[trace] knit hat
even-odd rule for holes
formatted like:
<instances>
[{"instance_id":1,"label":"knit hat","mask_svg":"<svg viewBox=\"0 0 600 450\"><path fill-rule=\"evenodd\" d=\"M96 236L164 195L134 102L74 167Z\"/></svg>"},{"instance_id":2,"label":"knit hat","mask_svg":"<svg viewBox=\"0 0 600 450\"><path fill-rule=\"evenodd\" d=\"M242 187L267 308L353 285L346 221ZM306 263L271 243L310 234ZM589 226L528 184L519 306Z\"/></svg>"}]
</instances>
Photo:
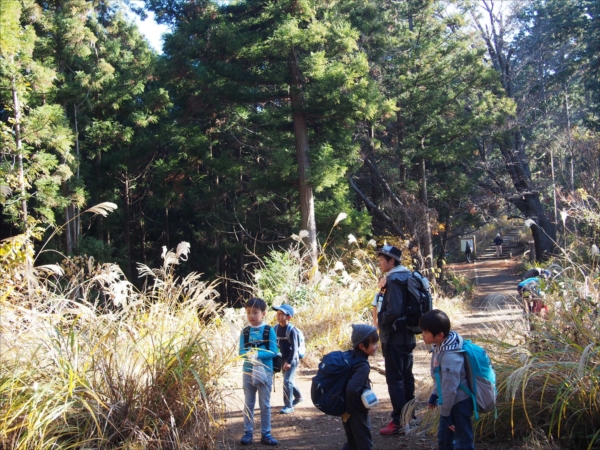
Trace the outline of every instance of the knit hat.
<instances>
[{"instance_id":1,"label":"knit hat","mask_svg":"<svg viewBox=\"0 0 600 450\"><path fill-rule=\"evenodd\" d=\"M384 245L384 246L376 251L377 255L382 254L390 257L394 259L399 262L401 262L401 258L402 254L401 250L393 246L389 245Z\"/></svg>"},{"instance_id":2,"label":"knit hat","mask_svg":"<svg viewBox=\"0 0 600 450\"><path fill-rule=\"evenodd\" d=\"M351 338L352 346L356 347L372 334L378 330L374 327L366 324L352 324L352 333Z\"/></svg>"}]
</instances>

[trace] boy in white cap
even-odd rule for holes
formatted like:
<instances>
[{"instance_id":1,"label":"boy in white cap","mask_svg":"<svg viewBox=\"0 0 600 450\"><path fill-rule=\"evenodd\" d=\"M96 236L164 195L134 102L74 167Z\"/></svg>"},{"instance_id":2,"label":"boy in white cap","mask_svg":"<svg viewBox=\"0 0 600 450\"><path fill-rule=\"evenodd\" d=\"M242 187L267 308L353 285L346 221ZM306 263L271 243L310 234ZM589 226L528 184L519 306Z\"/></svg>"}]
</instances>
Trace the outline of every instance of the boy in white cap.
<instances>
[{"instance_id":1,"label":"boy in white cap","mask_svg":"<svg viewBox=\"0 0 600 450\"><path fill-rule=\"evenodd\" d=\"M295 312L292 306L283 303L281 306L273 306L273 309L277 311L277 320L278 324L274 326L278 344L282 357L283 388L284 402L284 406L280 411L281 414L290 414L294 412L294 406L303 401L302 395L298 388L294 383L295 373L299 363L299 354L300 338L297 329L290 323L290 319L294 316Z\"/></svg>"},{"instance_id":2,"label":"boy in white cap","mask_svg":"<svg viewBox=\"0 0 600 450\"><path fill-rule=\"evenodd\" d=\"M372 450L373 446L368 413L369 409L363 404L361 397L364 391L370 389L370 366L368 362L368 357L374 355L378 348L379 336L375 327L364 324L353 324L351 338L353 349L352 366L346 387L346 413L342 415L343 425L347 440L341 450Z\"/></svg>"}]
</instances>

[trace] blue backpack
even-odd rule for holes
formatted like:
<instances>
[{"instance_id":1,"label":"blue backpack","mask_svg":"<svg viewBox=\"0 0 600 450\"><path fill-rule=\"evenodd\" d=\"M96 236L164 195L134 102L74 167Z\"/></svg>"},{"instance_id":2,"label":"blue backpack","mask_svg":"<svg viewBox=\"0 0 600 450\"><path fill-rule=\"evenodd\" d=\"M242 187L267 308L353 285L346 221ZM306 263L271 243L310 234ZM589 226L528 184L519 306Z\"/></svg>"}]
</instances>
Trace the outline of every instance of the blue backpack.
<instances>
[{"instance_id":1,"label":"blue backpack","mask_svg":"<svg viewBox=\"0 0 600 450\"><path fill-rule=\"evenodd\" d=\"M340 416L346 412L346 406L345 391L353 363L353 356L351 351L334 351L324 356L319 365L317 373L312 379L311 392L311 398L314 405L320 410L326 414L336 416Z\"/></svg>"},{"instance_id":2,"label":"blue backpack","mask_svg":"<svg viewBox=\"0 0 600 450\"><path fill-rule=\"evenodd\" d=\"M471 397L473 401L475 420L479 420L479 413L487 413L492 411L496 411L496 399L497 395L496 382L496 375L489 357L484 349L468 339L463 342L462 352L465 358L465 369L467 377L468 387L461 384L458 386ZM435 368L435 375L438 388L438 393L441 393L440 367Z\"/></svg>"}]
</instances>

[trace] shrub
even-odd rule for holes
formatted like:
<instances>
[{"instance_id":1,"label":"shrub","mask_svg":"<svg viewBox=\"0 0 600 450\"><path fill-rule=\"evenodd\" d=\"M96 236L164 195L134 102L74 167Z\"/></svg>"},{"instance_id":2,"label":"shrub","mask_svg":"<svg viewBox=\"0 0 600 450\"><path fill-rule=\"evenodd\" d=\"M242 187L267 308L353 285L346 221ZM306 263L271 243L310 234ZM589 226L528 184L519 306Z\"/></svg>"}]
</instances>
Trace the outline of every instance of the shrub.
<instances>
[{"instance_id":1,"label":"shrub","mask_svg":"<svg viewBox=\"0 0 600 450\"><path fill-rule=\"evenodd\" d=\"M216 317L214 285L202 283L196 273L179 280L175 276L172 267L188 253L183 245L176 253L164 252L164 266L160 269L139 268L150 280L148 288L138 293L124 278L119 268L113 265L96 266L92 277L82 278L79 293L89 293L91 283L108 301L103 303L82 297L72 301L73 280L65 286L42 279L26 308L9 292L2 296L0 329L3 341L0 350L0 441L3 448L20 449L78 448L147 448L152 449L211 448L224 411L223 396L227 392L222 383L228 367L236 357L236 343Z\"/></svg>"}]
</instances>

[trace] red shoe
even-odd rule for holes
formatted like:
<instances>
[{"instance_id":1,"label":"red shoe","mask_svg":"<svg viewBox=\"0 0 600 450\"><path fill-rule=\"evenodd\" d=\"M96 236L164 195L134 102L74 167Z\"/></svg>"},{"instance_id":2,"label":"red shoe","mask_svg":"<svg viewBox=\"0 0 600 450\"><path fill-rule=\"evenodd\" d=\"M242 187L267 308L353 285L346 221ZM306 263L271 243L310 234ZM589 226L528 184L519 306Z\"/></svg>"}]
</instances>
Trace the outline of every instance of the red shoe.
<instances>
[{"instance_id":1,"label":"red shoe","mask_svg":"<svg viewBox=\"0 0 600 450\"><path fill-rule=\"evenodd\" d=\"M399 434L400 430L400 426L392 421L386 425L387 426L379 430L381 435L394 435Z\"/></svg>"}]
</instances>

